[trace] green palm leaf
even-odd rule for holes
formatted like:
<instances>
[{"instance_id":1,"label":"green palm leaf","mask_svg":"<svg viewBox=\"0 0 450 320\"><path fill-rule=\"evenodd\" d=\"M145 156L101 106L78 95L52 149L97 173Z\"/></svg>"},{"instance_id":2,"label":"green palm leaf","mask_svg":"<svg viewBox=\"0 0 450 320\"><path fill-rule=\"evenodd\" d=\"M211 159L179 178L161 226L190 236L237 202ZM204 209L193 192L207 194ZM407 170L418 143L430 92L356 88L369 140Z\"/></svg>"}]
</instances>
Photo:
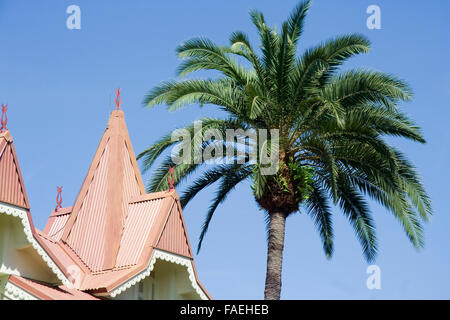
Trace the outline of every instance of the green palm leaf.
<instances>
[{"instance_id":1,"label":"green palm leaf","mask_svg":"<svg viewBox=\"0 0 450 320\"><path fill-rule=\"evenodd\" d=\"M213 128L225 137L227 129L244 129L258 134L262 130L278 130L279 140L269 138L266 145L278 147L277 171L265 176L264 166L259 161L271 152L265 149L258 149L258 159L252 159L250 150L261 142L260 138L244 137L249 144L216 139L212 140L193 139L189 147L192 157L214 146L242 153L231 157L232 162L222 162L209 165L191 162L179 164L174 169L175 185L187 182L180 201L184 207L201 191L210 186L217 185L217 191L206 214L198 244L199 250L217 208L237 184L248 179L256 203L266 214L268 231L268 264L266 283L266 298L278 298L281 285L281 264L279 260L283 250L285 217L305 209L312 219L320 236L325 254L330 258L334 251L331 203L346 216L362 247L363 254L368 262L374 261L378 251L375 224L367 201L371 199L381 205L397 219L414 247L419 248L424 245L422 222L429 220L433 212L431 202L417 170L408 158L390 143L389 137L405 138L413 142L425 143L425 138L416 123L400 110L402 105L412 99L412 90L407 82L389 73L361 68L342 71L343 64L354 56L369 52L371 44L365 35L347 34L331 38L301 52L298 47L312 1L302 1L294 9L279 29L268 27L264 15L258 10L250 10L250 18L258 33L259 43L253 46L247 34L241 31L231 33L228 46L220 46L207 38L194 38L184 42L176 50L181 62L177 70L178 76L182 77L197 71L212 71L212 78L172 80L161 83L150 90L142 102L147 107L163 104L171 111L192 104L219 108L227 115L224 119L204 118L202 134ZM153 167L158 159L163 160L152 172L152 176L147 185L149 191L164 190L167 186L167 166L174 164L167 152L172 148L180 146L181 141L173 141L170 133L155 142L138 156L145 171ZM183 128L192 136L195 130L192 123Z\"/></svg>"}]
</instances>

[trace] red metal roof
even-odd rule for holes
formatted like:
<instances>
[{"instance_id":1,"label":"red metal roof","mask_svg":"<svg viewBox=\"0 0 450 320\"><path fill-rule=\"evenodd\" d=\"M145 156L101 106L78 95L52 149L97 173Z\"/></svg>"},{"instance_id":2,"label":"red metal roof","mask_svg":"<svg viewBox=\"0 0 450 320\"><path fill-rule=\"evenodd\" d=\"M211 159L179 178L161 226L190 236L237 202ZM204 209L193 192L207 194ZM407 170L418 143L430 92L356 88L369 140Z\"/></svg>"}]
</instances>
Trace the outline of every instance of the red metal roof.
<instances>
[{"instance_id":1,"label":"red metal roof","mask_svg":"<svg viewBox=\"0 0 450 320\"><path fill-rule=\"evenodd\" d=\"M76 218L70 229L69 235L65 241L89 267L92 271L99 271L103 269L105 240L105 233L107 213L106 211L108 182L107 178L109 151L108 145L106 145L102 156L96 169L95 174L91 181L87 192L83 199L80 209L76 212L72 211L69 218L69 224L72 218ZM67 223L65 228L67 229Z\"/></svg>"},{"instance_id":2,"label":"red metal roof","mask_svg":"<svg viewBox=\"0 0 450 320\"><path fill-rule=\"evenodd\" d=\"M100 300L92 295L76 289L70 289L64 286L55 286L42 282L18 276L11 275L8 280L10 282L26 291L39 299L46 300Z\"/></svg>"},{"instance_id":3,"label":"red metal roof","mask_svg":"<svg viewBox=\"0 0 450 320\"><path fill-rule=\"evenodd\" d=\"M44 232L52 238L57 241L59 241L62 235L62 233L70 215L72 207L64 207L56 211L54 210L50 216L44 229Z\"/></svg>"},{"instance_id":4,"label":"red metal roof","mask_svg":"<svg viewBox=\"0 0 450 320\"><path fill-rule=\"evenodd\" d=\"M75 266L79 267L81 283L78 287L82 290L94 290L104 293L113 290L146 269L150 262L154 248L160 249L193 259L180 204L176 191L162 192L146 194L126 126L122 110L113 110L107 127L102 137L92 162L73 207L61 208L52 212L43 233L33 227L31 216L27 210L34 237L66 276L70 278L70 268ZM28 202L11 137L7 131L0 134L0 172L7 172L8 183L0 182L0 200L28 208ZM208 295L201 283L196 279L204 291ZM35 283L27 285L38 287Z\"/></svg>"},{"instance_id":5,"label":"red metal roof","mask_svg":"<svg viewBox=\"0 0 450 320\"><path fill-rule=\"evenodd\" d=\"M34 235L34 227L30 212L28 199L24 183L16 153L12 136L8 130L0 131L0 202L9 204L26 209L27 218L32 232Z\"/></svg>"},{"instance_id":6,"label":"red metal roof","mask_svg":"<svg viewBox=\"0 0 450 320\"><path fill-rule=\"evenodd\" d=\"M128 203L130 198L145 193L145 189L140 176L133 150L132 150L122 110L113 111L92 163L64 230L61 239L66 242L93 272L111 269L115 267L123 230L128 213Z\"/></svg>"},{"instance_id":7,"label":"red metal roof","mask_svg":"<svg viewBox=\"0 0 450 320\"><path fill-rule=\"evenodd\" d=\"M184 220L179 207L174 205L170 212L166 222L160 238L158 241L157 248L191 258L192 258L192 255L186 229L184 224Z\"/></svg>"},{"instance_id":8,"label":"red metal roof","mask_svg":"<svg viewBox=\"0 0 450 320\"><path fill-rule=\"evenodd\" d=\"M116 263L116 267L122 267L137 264L141 256L146 243L149 236L150 232L155 230L155 224L161 215L160 209L163 202L163 198L156 199L129 205L130 209L129 214L126 220L118 254Z\"/></svg>"},{"instance_id":9,"label":"red metal roof","mask_svg":"<svg viewBox=\"0 0 450 320\"><path fill-rule=\"evenodd\" d=\"M138 265L122 269L116 269L94 274L87 274L82 283L81 290L92 292L96 291L99 292L109 292L118 286L127 281L137 274L144 270L146 266Z\"/></svg>"},{"instance_id":10,"label":"red metal roof","mask_svg":"<svg viewBox=\"0 0 450 320\"><path fill-rule=\"evenodd\" d=\"M78 196L68 218L61 214L55 218L49 229L57 230L57 224L65 224L59 244L70 249L65 251L75 260L79 259L85 267L82 290L111 290L130 279L146 268L149 263L154 247L193 259L178 197L175 191L146 194L126 126L123 112L115 109L111 114L107 127L102 137Z\"/></svg>"},{"instance_id":11,"label":"red metal roof","mask_svg":"<svg viewBox=\"0 0 450 320\"><path fill-rule=\"evenodd\" d=\"M25 208L29 208L29 204L18 162L12 138L8 130L0 133L0 201Z\"/></svg>"}]
</instances>

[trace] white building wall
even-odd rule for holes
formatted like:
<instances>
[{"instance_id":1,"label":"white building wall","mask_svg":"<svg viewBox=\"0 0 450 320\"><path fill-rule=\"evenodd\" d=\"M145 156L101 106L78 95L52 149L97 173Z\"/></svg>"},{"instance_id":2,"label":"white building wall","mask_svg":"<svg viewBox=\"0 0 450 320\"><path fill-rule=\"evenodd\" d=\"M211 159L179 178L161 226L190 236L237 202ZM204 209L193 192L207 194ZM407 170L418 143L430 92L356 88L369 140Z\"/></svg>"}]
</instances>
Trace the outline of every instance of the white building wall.
<instances>
[{"instance_id":1,"label":"white building wall","mask_svg":"<svg viewBox=\"0 0 450 320\"><path fill-rule=\"evenodd\" d=\"M200 299L200 297L193 288L189 279L189 274L185 266L180 265L158 259L155 263L154 267L150 275L117 296L114 298L120 300L181 300L188 299L195 300Z\"/></svg>"},{"instance_id":2,"label":"white building wall","mask_svg":"<svg viewBox=\"0 0 450 320\"><path fill-rule=\"evenodd\" d=\"M22 224L20 218L4 214L0 214L0 274L11 274L26 277L51 283L58 283L58 279L55 275L45 263L28 241L24 233Z\"/></svg>"}]
</instances>

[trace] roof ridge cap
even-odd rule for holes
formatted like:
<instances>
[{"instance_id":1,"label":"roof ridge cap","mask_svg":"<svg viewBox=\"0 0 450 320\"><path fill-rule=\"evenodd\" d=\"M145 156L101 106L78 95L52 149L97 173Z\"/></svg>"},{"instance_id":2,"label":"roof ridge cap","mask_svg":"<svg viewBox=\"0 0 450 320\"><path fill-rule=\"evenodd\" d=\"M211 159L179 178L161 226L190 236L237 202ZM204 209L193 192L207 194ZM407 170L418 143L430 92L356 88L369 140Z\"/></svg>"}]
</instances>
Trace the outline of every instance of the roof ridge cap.
<instances>
[{"instance_id":1,"label":"roof ridge cap","mask_svg":"<svg viewBox=\"0 0 450 320\"><path fill-rule=\"evenodd\" d=\"M36 228L35 229L35 230L39 236L40 236L56 244L57 243L56 239L52 238L51 236L46 234L42 231Z\"/></svg>"},{"instance_id":2,"label":"roof ridge cap","mask_svg":"<svg viewBox=\"0 0 450 320\"><path fill-rule=\"evenodd\" d=\"M13 139L11 134L9 130L8 129L4 131L1 131L0 134L0 138L4 138L5 140L9 142L13 142Z\"/></svg>"},{"instance_id":3,"label":"roof ridge cap","mask_svg":"<svg viewBox=\"0 0 450 320\"><path fill-rule=\"evenodd\" d=\"M174 198L175 201L177 197L175 190L169 192L165 191L161 191L149 193L146 193L146 194L133 197L130 198L129 204L131 204L148 201L159 199L162 199L170 197Z\"/></svg>"},{"instance_id":4,"label":"roof ridge cap","mask_svg":"<svg viewBox=\"0 0 450 320\"><path fill-rule=\"evenodd\" d=\"M49 217L53 217L65 215L70 214L73 208L73 206L66 206L68 207L63 207L58 209L57 211L53 210Z\"/></svg>"}]
</instances>

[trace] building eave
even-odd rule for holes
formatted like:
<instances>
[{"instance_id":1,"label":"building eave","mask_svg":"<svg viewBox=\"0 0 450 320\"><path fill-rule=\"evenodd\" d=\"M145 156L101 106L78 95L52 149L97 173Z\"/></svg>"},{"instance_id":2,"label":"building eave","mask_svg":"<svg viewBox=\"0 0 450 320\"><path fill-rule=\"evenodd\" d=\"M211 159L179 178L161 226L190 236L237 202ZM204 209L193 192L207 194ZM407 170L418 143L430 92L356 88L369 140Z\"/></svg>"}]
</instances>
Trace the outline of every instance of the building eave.
<instances>
[{"instance_id":1,"label":"building eave","mask_svg":"<svg viewBox=\"0 0 450 320\"><path fill-rule=\"evenodd\" d=\"M180 265L185 266L189 275L189 279L192 286L195 291L200 297L203 300L210 300L211 298L209 294L203 287L198 280L194 265L192 259L172 253L163 251L158 249L154 249L150 262L145 269L137 274L132 278L111 290L107 290L110 292L110 296L114 298L115 297L146 278L150 275L153 269L157 259L173 263Z\"/></svg>"},{"instance_id":2,"label":"building eave","mask_svg":"<svg viewBox=\"0 0 450 320\"><path fill-rule=\"evenodd\" d=\"M9 204L0 201L0 214L4 214L16 217L20 220L23 227L23 231L27 240L32 246L47 265L61 282L65 285L70 285L71 283L64 273L60 268L56 262L52 259L45 249L46 245L42 246L34 228L30 222L30 215L28 210Z\"/></svg>"}]
</instances>

